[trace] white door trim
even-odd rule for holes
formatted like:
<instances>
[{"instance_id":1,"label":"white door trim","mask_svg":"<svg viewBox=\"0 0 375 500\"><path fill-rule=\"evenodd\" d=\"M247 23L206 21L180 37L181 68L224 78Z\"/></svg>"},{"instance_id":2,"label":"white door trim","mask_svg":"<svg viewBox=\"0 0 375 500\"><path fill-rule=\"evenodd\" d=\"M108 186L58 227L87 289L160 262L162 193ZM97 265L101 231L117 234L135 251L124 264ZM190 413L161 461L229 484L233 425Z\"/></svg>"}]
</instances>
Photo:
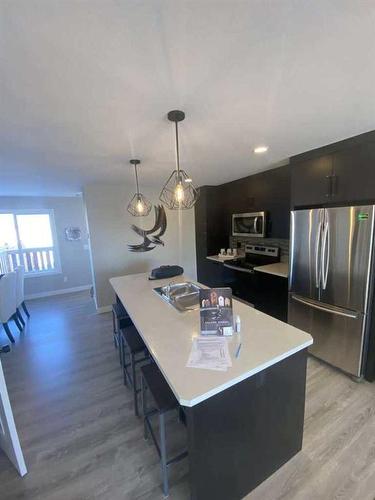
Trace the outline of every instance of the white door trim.
<instances>
[{"instance_id":1,"label":"white door trim","mask_svg":"<svg viewBox=\"0 0 375 500\"><path fill-rule=\"evenodd\" d=\"M27 470L17 432L10 403L2 366L0 360L0 446L13 464L21 476L24 476L27 472Z\"/></svg>"}]
</instances>

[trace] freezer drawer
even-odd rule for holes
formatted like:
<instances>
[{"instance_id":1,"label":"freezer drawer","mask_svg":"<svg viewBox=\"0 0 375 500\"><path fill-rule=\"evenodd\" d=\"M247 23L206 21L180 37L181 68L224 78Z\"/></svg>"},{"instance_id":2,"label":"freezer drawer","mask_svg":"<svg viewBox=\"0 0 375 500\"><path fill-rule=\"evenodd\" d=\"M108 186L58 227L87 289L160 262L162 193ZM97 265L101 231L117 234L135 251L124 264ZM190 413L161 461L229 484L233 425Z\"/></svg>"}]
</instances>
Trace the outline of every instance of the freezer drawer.
<instances>
[{"instance_id":1,"label":"freezer drawer","mask_svg":"<svg viewBox=\"0 0 375 500\"><path fill-rule=\"evenodd\" d=\"M289 293L288 323L311 334L314 342L309 351L315 356L346 372L361 377L361 369L363 349L363 335L366 317L364 314L332 306L296 295Z\"/></svg>"}]
</instances>

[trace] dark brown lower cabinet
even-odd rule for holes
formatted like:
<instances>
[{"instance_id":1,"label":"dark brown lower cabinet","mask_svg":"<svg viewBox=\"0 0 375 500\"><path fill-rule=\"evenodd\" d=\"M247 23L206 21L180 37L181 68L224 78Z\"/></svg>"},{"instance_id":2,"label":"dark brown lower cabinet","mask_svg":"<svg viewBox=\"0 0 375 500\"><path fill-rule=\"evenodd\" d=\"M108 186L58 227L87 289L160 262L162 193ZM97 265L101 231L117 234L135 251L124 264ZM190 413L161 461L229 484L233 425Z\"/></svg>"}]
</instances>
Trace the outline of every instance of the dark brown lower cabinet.
<instances>
[{"instance_id":1,"label":"dark brown lower cabinet","mask_svg":"<svg viewBox=\"0 0 375 500\"><path fill-rule=\"evenodd\" d=\"M287 320L288 296L288 280L279 276L258 272L250 273L232 269L227 267L221 263L217 263L206 259L207 263L200 267L200 272L198 272L198 281L210 287L231 287L233 296L250 303L257 309L276 318L286 322Z\"/></svg>"},{"instance_id":2,"label":"dark brown lower cabinet","mask_svg":"<svg viewBox=\"0 0 375 500\"><path fill-rule=\"evenodd\" d=\"M297 453L301 450L302 444L304 420L307 352L305 349L232 386L192 407L185 407L188 436L188 446L190 470L191 498L195 500L239 500L270 476Z\"/></svg>"},{"instance_id":3,"label":"dark brown lower cabinet","mask_svg":"<svg viewBox=\"0 0 375 500\"><path fill-rule=\"evenodd\" d=\"M197 272L197 278L199 282L211 288L223 286L223 265L207 259L203 259L198 267Z\"/></svg>"},{"instance_id":4,"label":"dark brown lower cabinet","mask_svg":"<svg viewBox=\"0 0 375 500\"><path fill-rule=\"evenodd\" d=\"M257 290L255 308L282 321L287 322L288 300L288 279L286 278L264 273L257 272Z\"/></svg>"}]
</instances>

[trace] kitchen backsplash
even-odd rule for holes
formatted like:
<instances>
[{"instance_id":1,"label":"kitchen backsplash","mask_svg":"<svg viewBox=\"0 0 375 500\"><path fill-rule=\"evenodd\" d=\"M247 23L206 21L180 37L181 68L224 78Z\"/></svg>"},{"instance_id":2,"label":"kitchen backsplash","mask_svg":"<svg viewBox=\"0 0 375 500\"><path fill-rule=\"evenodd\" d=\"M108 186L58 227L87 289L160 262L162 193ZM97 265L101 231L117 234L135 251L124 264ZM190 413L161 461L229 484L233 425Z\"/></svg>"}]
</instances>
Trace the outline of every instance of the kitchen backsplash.
<instances>
[{"instance_id":1,"label":"kitchen backsplash","mask_svg":"<svg viewBox=\"0 0 375 500\"><path fill-rule=\"evenodd\" d=\"M243 251L245 250L245 244L261 244L271 246L275 246L280 248L280 260L283 262L288 262L289 258L289 239L264 238L238 237L234 236L230 236L229 242L230 248L238 248L237 244L240 243Z\"/></svg>"}]
</instances>

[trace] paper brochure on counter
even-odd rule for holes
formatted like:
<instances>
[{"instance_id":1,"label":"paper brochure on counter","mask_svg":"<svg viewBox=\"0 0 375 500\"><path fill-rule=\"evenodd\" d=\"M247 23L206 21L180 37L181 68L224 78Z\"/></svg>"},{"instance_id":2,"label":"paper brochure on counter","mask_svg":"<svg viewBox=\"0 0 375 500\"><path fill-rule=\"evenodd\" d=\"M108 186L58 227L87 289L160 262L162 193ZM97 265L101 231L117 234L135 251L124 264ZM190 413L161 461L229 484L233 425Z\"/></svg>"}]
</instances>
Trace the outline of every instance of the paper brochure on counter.
<instances>
[{"instance_id":1,"label":"paper brochure on counter","mask_svg":"<svg viewBox=\"0 0 375 500\"><path fill-rule=\"evenodd\" d=\"M212 288L210 289L201 289L199 293L200 307L200 325L201 335L232 335L233 331L233 316L232 293L231 288Z\"/></svg>"},{"instance_id":2,"label":"paper brochure on counter","mask_svg":"<svg viewBox=\"0 0 375 500\"><path fill-rule=\"evenodd\" d=\"M221 371L226 371L228 367L233 366L229 352L227 340L225 337L202 336L194 339L191 352L186 366L192 368L197 368Z\"/></svg>"}]
</instances>

